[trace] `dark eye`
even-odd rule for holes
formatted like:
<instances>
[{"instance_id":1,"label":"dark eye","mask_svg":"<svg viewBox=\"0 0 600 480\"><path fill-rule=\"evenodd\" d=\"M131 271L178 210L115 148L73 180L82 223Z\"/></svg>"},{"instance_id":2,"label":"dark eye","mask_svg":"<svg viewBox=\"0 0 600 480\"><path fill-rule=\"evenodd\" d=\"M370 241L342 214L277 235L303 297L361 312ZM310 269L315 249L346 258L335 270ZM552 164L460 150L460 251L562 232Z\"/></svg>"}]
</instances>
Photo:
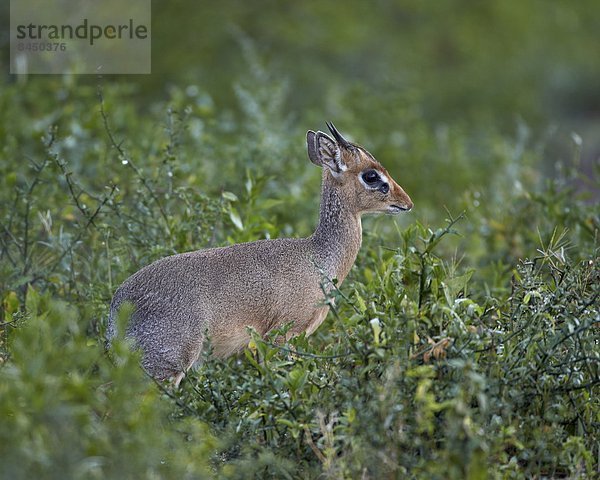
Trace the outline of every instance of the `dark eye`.
<instances>
[{"instance_id":1,"label":"dark eye","mask_svg":"<svg viewBox=\"0 0 600 480\"><path fill-rule=\"evenodd\" d=\"M387 183L383 183L379 188L379 189L383 194L387 194L389 191L389 185Z\"/></svg>"},{"instance_id":2,"label":"dark eye","mask_svg":"<svg viewBox=\"0 0 600 480\"><path fill-rule=\"evenodd\" d=\"M364 181L368 184L372 184L377 182L378 180L379 182L379 176L376 171L372 170L365 172L362 177Z\"/></svg>"}]
</instances>

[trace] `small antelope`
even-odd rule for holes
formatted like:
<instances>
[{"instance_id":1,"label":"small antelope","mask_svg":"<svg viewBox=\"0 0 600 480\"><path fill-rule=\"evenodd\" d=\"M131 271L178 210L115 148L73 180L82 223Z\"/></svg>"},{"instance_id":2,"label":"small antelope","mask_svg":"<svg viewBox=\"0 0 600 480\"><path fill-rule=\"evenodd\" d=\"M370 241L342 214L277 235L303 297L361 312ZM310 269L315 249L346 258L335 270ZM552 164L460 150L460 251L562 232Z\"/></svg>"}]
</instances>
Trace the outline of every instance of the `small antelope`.
<instances>
[{"instance_id":1,"label":"small antelope","mask_svg":"<svg viewBox=\"0 0 600 480\"><path fill-rule=\"evenodd\" d=\"M199 359L206 337L211 339L214 356L225 357L241 350L250 340L246 327L251 326L262 335L289 322L293 322L289 335L314 332L326 317L329 307L324 304L325 293L334 286L328 281L337 277L338 285L345 279L356 259L362 240L361 214L378 212L392 214L408 211L414 206L411 199L374 157L363 148L344 139L332 123L327 123L333 138L322 132L307 131L308 156L312 163L323 168L319 224L309 238L264 240L173 255L157 261L143 268L126 280L115 293L110 308L108 336L112 338L116 334L115 321L120 305L130 301L135 307L126 332L143 352L142 364L148 373L159 380L172 379L177 387L185 374Z\"/></svg>"}]
</instances>

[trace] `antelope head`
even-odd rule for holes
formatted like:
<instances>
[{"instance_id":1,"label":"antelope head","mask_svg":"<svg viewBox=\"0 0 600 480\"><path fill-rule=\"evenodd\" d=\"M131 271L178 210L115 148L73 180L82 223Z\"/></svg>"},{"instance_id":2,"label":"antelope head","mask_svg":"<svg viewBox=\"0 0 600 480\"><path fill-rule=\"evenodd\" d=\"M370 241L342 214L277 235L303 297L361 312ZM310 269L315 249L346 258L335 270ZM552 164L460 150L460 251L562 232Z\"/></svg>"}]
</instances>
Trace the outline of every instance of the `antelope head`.
<instances>
[{"instance_id":1,"label":"antelope head","mask_svg":"<svg viewBox=\"0 0 600 480\"><path fill-rule=\"evenodd\" d=\"M338 189L342 194L349 207L357 214L370 213L378 213L397 214L411 210L413 206L412 200L399 184L395 181L384 167L364 148L348 141L342 136L332 123L326 123L333 137L323 132L307 131L307 137L308 155L312 163L324 168L328 173L324 177L329 186Z\"/></svg>"}]
</instances>

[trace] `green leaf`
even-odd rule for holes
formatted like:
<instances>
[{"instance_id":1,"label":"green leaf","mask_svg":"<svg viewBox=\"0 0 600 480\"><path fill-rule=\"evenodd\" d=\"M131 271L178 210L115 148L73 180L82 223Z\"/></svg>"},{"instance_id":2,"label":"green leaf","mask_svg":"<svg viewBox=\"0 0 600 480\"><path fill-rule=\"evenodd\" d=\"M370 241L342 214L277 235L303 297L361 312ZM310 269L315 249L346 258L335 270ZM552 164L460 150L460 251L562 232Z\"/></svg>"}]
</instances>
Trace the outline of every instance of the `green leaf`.
<instances>
[{"instance_id":1,"label":"green leaf","mask_svg":"<svg viewBox=\"0 0 600 480\"><path fill-rule=\"evenodd\" d=\"M232 202L236 202L238 201L238 197L233 193L228 191L225 191L221 193L223 198Z\"/></svg>"},{"instance_id":2,"label":"green leaf","mask_svg":"<svg viewBox=\"0 0 600 480\"><path fill-rule=\"evenodd\" d=\"M288 374L286 382L291 391L295 392L295 391L299 390L303 387L306 382L307 378L307 372L300 367L297 367L292 370Z\"/></svg>"},{"instance_id":3,"label":"green leaf","mask_svg":"<svg viewBox=\"0 0 600 480\"><path fill-rule=\"evenodd\" d=\"M357 304L357 307L361 313L365 313L367 309L367 307L365 302L361 295L360 295L356 289L355 290L355 296Z\"/></svg>"},{"instance_id":4,"label":"green leaf","mask_svg":"<svg viewBox=\"0 0 600 480\"><path fill-rule=\"evenodd\" d=\"M284 203L283 200L277 199L267 199L261 202L260 201L259 207L262 209L269 209L280 205Z\"/></svg>"},{"instance_id":5,"label":"green leaf","mask_svg":"<svg viewBox=\"0 0 600 480\"><path fill-rule=\"evenodd\" d=\"M370 320L370 324L373 332L375 346L380 344L380 336L382 329L380 321L378 318L374 318Z\"/></svg>"},{"instance_id":6,"label":"green leaf","mask_svg":"<svg viewBox=\"0 0 600 480\"><path fill-rule=\"evenodd\" d=\"M263 370L261 366L255 359L252 353L249 349L244 349L244 354L249 363L253 366L261 373L263 373Z\"/></svg>"},{"instance_id":7,"label":"green leaf","mask_svg":"<svg viewBox=\"0 0 600 480\"><path fill-rule=\"evenodd\" d=\"M460 292L465 290L468 283L474 271L472 270L464 274L448 279L443 282L442 281L442 285L447 302L450 307L454 306L454 303L457 297Z\"/></svg>"},{"instance_id":8,"label":"green leaf","mask_svg":"<svg viewBox=\"0 0 600 480\"><path fill-rule=\"evenodd\" d=\"M244 230L244 226L240 216L237 211L233 208L231 208L229 214L229 216L233 224L240 230Z\"/></svg>"},{"instance_id":9,"label":"green leaf","mask_svg":"<svg viewBox=\"0 0 600 480\"><path fill-rule=\"evenodd\" d=\"M298 426L298 425L284 418L277 418L276 423L287 426L287 427L292 428L297 428Z\"/></svg>"}]
</instances>

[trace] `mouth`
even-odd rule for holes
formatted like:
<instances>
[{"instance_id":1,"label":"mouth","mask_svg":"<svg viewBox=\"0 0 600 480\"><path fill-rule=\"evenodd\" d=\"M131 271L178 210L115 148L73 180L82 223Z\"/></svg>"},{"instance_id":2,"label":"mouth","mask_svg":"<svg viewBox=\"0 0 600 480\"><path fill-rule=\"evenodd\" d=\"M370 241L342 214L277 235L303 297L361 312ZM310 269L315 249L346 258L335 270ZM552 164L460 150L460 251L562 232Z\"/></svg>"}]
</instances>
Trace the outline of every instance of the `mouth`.
<instances>
[{"instance_id":1,"label":"mouth","mask_svg":"<svg viewBox=\"0 0 600 480\"><path fill-rule=\"evenodd\" d=\"M403 206L392 204L394 205L389 205L387 208L387 213L390 214L399 214L403 212L407 212L411 210L412 209L404 206Z\"/></svg>"}]
</instances>

